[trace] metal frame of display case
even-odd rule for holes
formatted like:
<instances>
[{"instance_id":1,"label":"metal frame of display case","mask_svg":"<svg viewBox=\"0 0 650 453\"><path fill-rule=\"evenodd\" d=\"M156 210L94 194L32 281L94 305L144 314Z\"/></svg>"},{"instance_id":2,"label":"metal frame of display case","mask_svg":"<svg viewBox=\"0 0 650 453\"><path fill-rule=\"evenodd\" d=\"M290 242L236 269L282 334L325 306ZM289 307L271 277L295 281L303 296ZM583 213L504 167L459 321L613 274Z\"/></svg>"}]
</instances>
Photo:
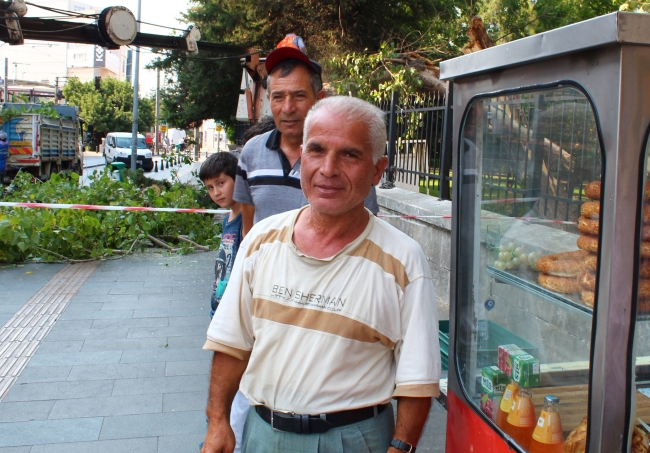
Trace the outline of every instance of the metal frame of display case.
<instances>
[{"instance_id":1,"label":"metal frame of display case","mask_svg":"<svg viewBox=\"0 0 650 453\"><path fill-rule=\"evenodd\" d=\"M634 359L632 355L634 324L636 317L635 303L638 254L637 240L643 179L639 167L644 158L646 134L650 120L650 14L614 13L440 63L442 79L453 83L454 168L452 229L449 394L448 449L450 433L462 428L464 436L476 445L483 444L476 436L488 436L494 430L505 446L519 450L509 439L496 432L473 404L464 389L456 355L459 339L456 334L461 323L471 323L475 316L472 307L456 303L467 297L472 285L459 280L458 275L472 275L471 263L459 255L463 244L472 244L476 233L473 201L464 200L463 178L471 178L471 168L463 168L459 143L466 108L475 97L568 83L581 89L592 103L601 135L600 140L603 157L599 259L595 315L592 320L591 361L588 414L589 418L588 453L622 452L629 449L630 418ZM469 418L482 422L484 426L471 426L467 432ZM491 445L482 451L508 451ZM452 453L464 453L458 446Z\"/></svg>"}]
</instances>

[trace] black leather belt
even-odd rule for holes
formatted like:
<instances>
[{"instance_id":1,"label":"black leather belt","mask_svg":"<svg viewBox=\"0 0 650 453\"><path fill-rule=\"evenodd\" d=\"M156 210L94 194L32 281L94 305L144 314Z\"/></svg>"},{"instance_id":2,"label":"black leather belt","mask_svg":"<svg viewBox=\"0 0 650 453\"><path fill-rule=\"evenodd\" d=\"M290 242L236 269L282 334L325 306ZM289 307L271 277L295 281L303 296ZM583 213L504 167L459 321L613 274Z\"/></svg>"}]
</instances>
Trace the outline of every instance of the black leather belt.
<instances>
[{"instance_id":1,"label":"black leather belt","mask_svg":"<svg viewBox=\"0 0 650 453\"><path fill-rule=\"evenodd\" d=\"M296 433L300 434L321 433L327 432L330 429L360 422L374 417L381 413L385 410L389 403L386 404L351 410L337 412L335 413L315 415L297 414L291 412L273 411L266 407L261 405L255 406L256 411L264 421L271 425L272 429L279 431Z\"/></svg>"}]
</instances>

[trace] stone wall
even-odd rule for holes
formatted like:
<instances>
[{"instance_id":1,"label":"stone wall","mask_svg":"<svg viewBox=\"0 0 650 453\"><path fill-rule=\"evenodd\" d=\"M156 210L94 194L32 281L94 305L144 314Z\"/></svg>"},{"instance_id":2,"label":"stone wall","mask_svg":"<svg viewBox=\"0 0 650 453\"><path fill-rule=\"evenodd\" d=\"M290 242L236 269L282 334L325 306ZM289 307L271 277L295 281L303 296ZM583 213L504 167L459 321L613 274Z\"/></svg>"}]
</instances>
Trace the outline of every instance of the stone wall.
<instances>
[{"instance_id":1,"label":"stone wall","mask_svg":"<svg viewBox=\"0 0 650 453\"><path fill-rule=\"evenodd\" d=\"M426 218L408 219L393 217L382 217L386 221L416 240L423 248L431 269L436 289L436 296L440 319L449 319L450 268L451 246L451 220ZM381 208L381 215L391 215L450 216L452 207L450 201L441 201L434 197L398 188L392 189L377 189L378 201Z\"/></svg>"}]
</instances>

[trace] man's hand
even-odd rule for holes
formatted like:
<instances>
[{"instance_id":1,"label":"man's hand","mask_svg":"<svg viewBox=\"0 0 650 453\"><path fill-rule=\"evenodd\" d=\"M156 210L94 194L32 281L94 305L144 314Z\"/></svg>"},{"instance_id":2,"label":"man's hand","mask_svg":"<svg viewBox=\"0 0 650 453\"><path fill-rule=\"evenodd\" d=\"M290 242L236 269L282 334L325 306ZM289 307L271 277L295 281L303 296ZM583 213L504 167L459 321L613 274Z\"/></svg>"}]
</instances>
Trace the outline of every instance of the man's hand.
<instances>
[{"instance_id":1,"label":"man's hand","mask_svg":"<svg viewBox=\"0 0 650 453\"><path fill-rule=\"evenodd\" d=\"M230 425L228 420L222 419L215 419L209 421L208 429L201 453L232 453L235 447L236 441L234 433Z\"/></svg>"},{"instance_id":2,"label":"man's hand","mask_svg":"<svg viewBox=\"0 0 650 453\"><path fill-rule=\"evenodd\" d=\"M208 432L201 453L233 453L236 442L234 433L230 425L230 409L242 376L246 368L248 361L239 359L220 352L215 352L213 357L208 402L206 413L208 420Z\"/></svg>"},{"instance_id":3,"label":"man's hand","mask_svg":"<svg viewBox=\"0 0 650 453\"><path fill-rule=\"evenodd\" d=\"M397 412L397 420L395 432L393 437L408 443L416 447L418 442L429 412L431 404L431 397L398 397ZM387 453L404 453L393 447L389 447Z\"/></svg>"}]
</instances>

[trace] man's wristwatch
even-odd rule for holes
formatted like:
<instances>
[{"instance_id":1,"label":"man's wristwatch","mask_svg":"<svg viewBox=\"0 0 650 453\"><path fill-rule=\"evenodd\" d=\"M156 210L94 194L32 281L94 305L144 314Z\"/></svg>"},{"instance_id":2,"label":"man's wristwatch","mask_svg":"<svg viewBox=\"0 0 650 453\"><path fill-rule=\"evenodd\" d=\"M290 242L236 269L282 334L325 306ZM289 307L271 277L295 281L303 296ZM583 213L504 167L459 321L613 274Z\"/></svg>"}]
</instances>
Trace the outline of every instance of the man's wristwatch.
<instances>
[{"instance_id":1,"label":"man's wristwatch","mask_svg":"<svg viewBox=\"0 0 650 453\"><path fill-rule=\"evenodd\" d=\"M398 439L392 439L390 446L401 451L403 451L407 453L415 453L416 449L414 446Z\"/></svg>"}]
</instances>

